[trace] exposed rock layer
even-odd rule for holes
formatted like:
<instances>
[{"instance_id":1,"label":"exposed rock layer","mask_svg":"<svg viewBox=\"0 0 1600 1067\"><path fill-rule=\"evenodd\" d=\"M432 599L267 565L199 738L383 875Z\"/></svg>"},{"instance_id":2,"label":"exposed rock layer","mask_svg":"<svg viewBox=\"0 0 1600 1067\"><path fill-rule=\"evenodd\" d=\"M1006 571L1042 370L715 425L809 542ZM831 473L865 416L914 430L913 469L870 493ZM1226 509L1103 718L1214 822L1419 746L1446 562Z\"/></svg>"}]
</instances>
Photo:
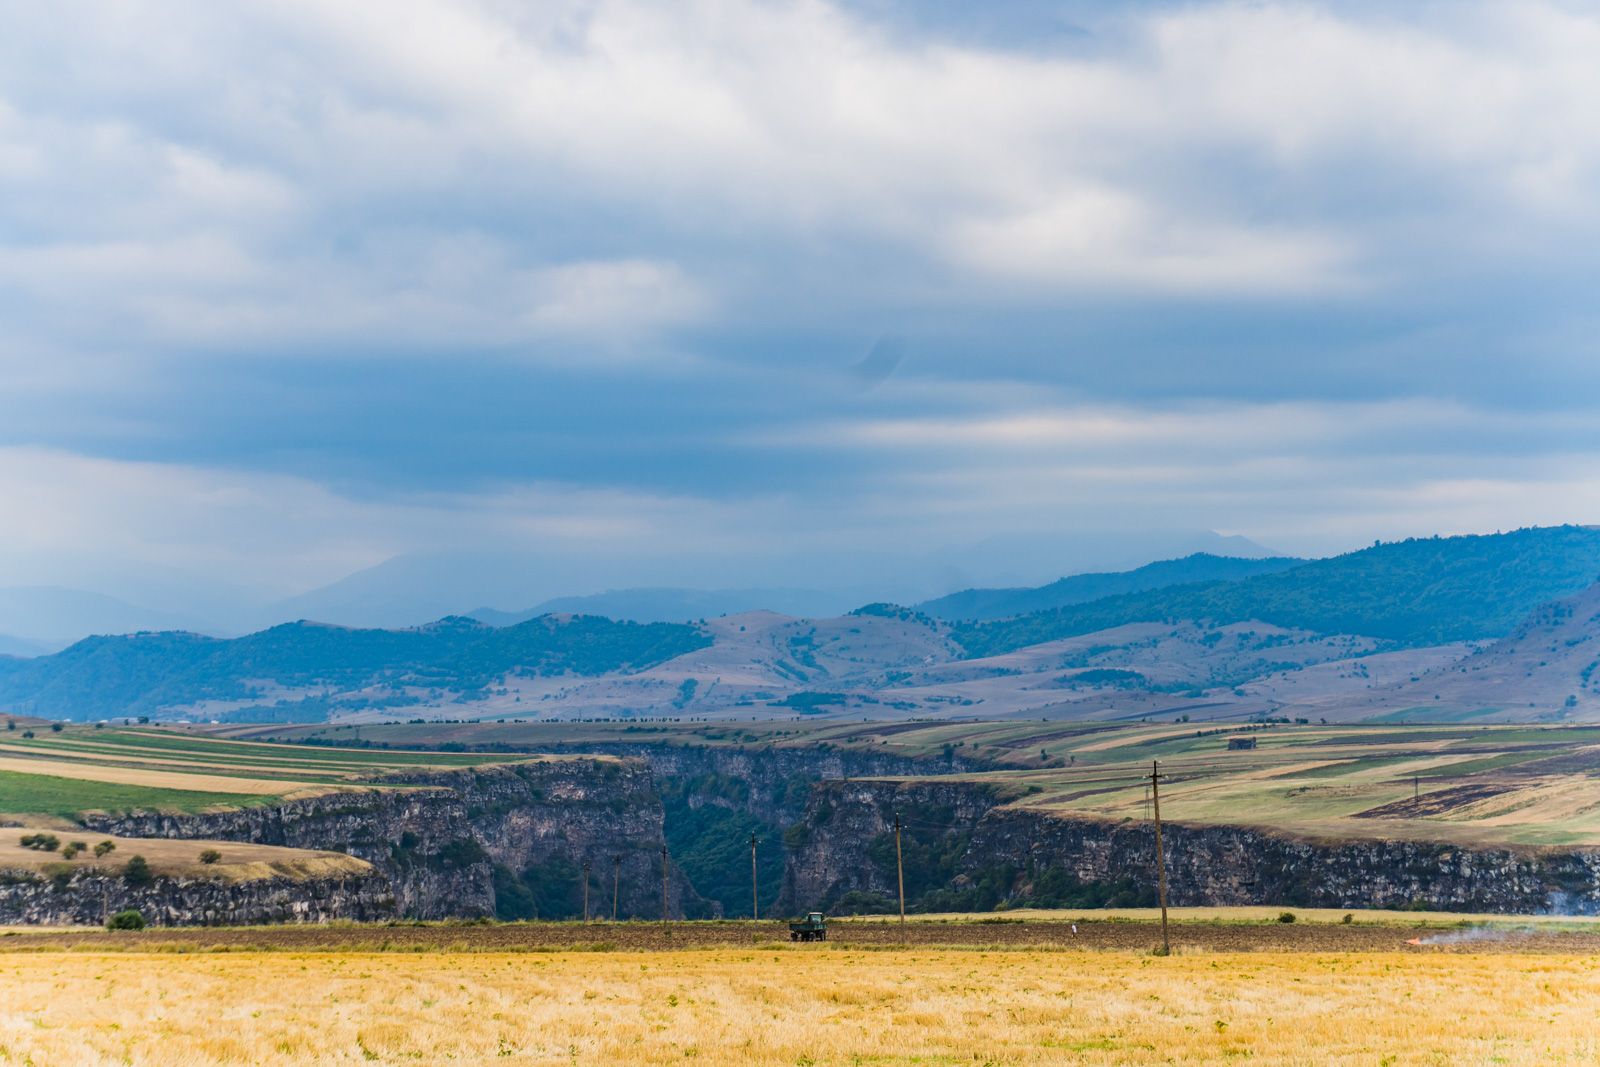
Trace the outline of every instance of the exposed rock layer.
<instances>
[{"instance_id":1,"label":"exposed rock layer","mask_svg":"<svg viewBox=\"0 0 1600 1067\"><path fill-rule=\"evenodd\" d=\"M648 767L626 761L566 759L449 770L426 770L385 776L381 788L328 794L268 806L190 815L144 813L85 816L86 827L124 836L235 840L291 847L342 851L371 863L392 888L400 915L428 919L494 915L494 867L498 864L515 871L558 860L577 868L589 861L597 885L609 890L615 874L621 915L655 917L661 910L660 852L664 838L661 806ZM698 903L687 881L674 871L668 886L668 908L675 916Z\"/></svg>"},{"instance_id":2,"label":"exposed rock layer","mask_svg":"<svg viewBox=\"0 0 1600 1067\"><path fill-rule=\"evenodd\" d=\"M1600 849L1476 849L1441 843L1387 840L1309 841L1252 828L1167 824L1164 836L1170 903L1175 906L1272 905L1401 908L1419 905L1437 909L1515 913L1600 911ZM893 812L903 811L911 827L927 827L930 814L942 845L953 854L951 884L957 887L998 875L1005 883L1002 900L1027 900L1033 882L1053 870L1082 885L1130 880L1149 887L1155 883L1153 830L1149 824L1065 817L1041 811L1004 805L989 789L969 782L831 782L815 789L786 871L783 904L792 910L829 906L853 891L892 899L896 893L894 857L879 847L893 833Z\"/></svg>"},{"instance_id":3,"label":"exposed rock layer","mask_svg":"<svg viewBox=\"0 0 1600 1067\"><path fill-rule=\"evenodd\" d=\"M148 885L132 887L120 876L84 871L57 880L37 871L0 871L0 924L55 925L99 924L115 913L133 908L153 925L235 925L291 922L370 921L394 917L396 902L388 881L375 871L364 875L307 879L280 877L235 881L216 879L157 877Z\"/></svg>"}]
</instances>

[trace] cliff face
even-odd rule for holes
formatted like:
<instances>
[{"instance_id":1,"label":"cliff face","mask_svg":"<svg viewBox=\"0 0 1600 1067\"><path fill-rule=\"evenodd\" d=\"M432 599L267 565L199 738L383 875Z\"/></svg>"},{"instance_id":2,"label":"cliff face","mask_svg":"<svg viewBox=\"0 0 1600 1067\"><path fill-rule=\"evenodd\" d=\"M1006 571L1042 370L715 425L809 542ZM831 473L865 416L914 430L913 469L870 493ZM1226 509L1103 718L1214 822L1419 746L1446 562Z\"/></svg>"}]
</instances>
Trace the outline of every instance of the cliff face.
<instances>
[{"instance_id":1,"label":"cliff face","mask_svg":"<svg viewBox=\"0 0 1600 1067\"><path fill-rule=\"evenodd\" d=\"M123 836L215 839L341 851L369 862L392 889L400 915L416 918L476 917L496 914L495 867L516 871L557 862L575 870L590 861L594 880L608 906L616 856L621 859L618 883L621 914L657 916L660 912L660 851L663 841L663 815L648 767L606 759L544 761L452 770L428 770L385 776L377 789L329 794L262 807L192 815L148 814L85 816L85 827ZM697 904L692 887L678 874L669 884L669 906L675 915Z\"/></svg>"},{"instance_id":2,"label":"cliff face","mask_svg":"<svg viewBox=\"0 0 1600 1067\"><path fill-rule=\"evenodd\" d=\"M420 790L378 790L327 794L268 806L198 814L90 814L81 819L87 828L126 837L231 840L296 848L340 851L369 862L390 887L400 914L416 918L472 917L493 914L492 870L468 823L464 799L454 790L442 785Z\"/></svg>"},{"instance_id":3,"label":"cliff face","mask_svg":"<svg viewBox=\"0 0 1600 1067\"><path fill-rule=\"evenodd\" d=\"M766 823L787 825L802 816L815 782L871 777L918 776L979 770L985 766L958 755L950 759L924 760L874 750L819 747L794 748L604 743L581 746L584 752L607 754L647 761L657 781L687 786L691 805L709 804L744 810ZM733 794L693 789L695 781L713 778L741 782L748 788Z\"/></svg>"},{"instance_id":4,"label":"cliff face","mask_svg":"<svg viewBox=\"0 0 1600 1067\"><path fill-rule=\"evenodd\" d=\"M984 787L958 782L830 782L814 792L786 871L783 902L790 910L892 901L896 892L891 820L897 808L906 814L907 899L933 906L993 907L998 902L1050 904L1154 901L1154 834L1149 824L1066 818L1030 809L997 806L997 798ZM1418 903L1437 909L1523 913L1600 910L1600 850L1516 851L1403 841L1305 842L1249 828L1167 825L1163 829L1171 905L1259 905L1404 908Z\"/></svg>"},{"instance_id":5,"label":"cliff face","mask_svg":"<svg viewBox=\"0 0 1600 1067\"><path fill-rule=\"evenodd\" d=\"M144 887L130 887L122 877L84 870L55 879L38 871L0 871L0 923L40 925L100 924L119 911L135 908L152 925L202 924L206 925L379 920L394 917L396 902L387 880L374 871L362 875L311 879L277 877L235 882L213 879L159 877Z\"/></svg>"}]
</instances>

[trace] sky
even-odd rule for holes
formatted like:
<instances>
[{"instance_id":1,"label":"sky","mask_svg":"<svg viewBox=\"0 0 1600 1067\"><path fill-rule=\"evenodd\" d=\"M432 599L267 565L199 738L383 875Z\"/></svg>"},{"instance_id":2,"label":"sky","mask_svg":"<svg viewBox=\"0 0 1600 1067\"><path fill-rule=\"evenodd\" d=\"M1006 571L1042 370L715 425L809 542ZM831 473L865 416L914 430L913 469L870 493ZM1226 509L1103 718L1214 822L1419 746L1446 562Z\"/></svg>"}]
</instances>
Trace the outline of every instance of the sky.
<instances>
[{"instance_id":1,"label":"sky","mask_svg":"<svg viewBox=\"0 0 1600 1067\"><path fill-rule=\"evenodd\" d=\"M932 595L965 582L1038 580L1232 534L1292 554L1326 554L1398 537L1600 519L1600 361L1595 358L1600 215L1600 2L1431 3L749 2L313 0L0 3L0 585L63 585L192 608L215 598L289 598L395 557L538 561L504 598L585 593L620 585L795 586Z\"/></svg>"}]
</instances>

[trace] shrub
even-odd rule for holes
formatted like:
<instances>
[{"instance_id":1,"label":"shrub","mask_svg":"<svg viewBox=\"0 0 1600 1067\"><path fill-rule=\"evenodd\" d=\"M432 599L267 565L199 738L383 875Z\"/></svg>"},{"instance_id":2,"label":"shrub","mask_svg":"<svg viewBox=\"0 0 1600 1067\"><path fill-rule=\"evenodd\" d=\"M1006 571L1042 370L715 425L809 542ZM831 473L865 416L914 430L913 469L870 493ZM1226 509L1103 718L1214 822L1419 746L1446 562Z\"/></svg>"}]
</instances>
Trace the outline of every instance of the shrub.
<instances>
[{"instance_id":1,"label":"shrub","mask_svg":"<svg viewBox=\"0 0 1600 1067\"><path fill-rule=\"evenodd\" d=\"M148 863L142 855L136 854L129 858L123 872L124 881L131 886L145 886L154 881L154 876L150 869Z\"/></svg>"},{"instance_id":2,"label":"shrub","mask_svg":"<svg viewBox=\"0 0 1600 1067\"><path fill-rule=\"evenodd\" d=\"M1342 916L1341 922L1342 924L1349 925L1353 923L1353 913L1347 913Z\"/></svg>"},{"instance_id":3,"label":"shrub","mask_svg":"<svg viewBox=\"0 0 1600 1067\"><path fill-rule=\"evenodd\" d=\"M63 731L63 725L59 722L51 722L50 727L51 731L58 733Z\"/></svg>"},{"instance_id":4,"label":"shrub","mask_svg":"<svg viewBox=\"0 0 1600 1067\"><path fill-rule=\"evenodd\" d=\"M79 841L75 841L67 844L62 850L62 855L64 859L71 860L87 848L86 843Z\"/></svg>"},{"instance_id":5,"label":"shrub","mask_svg":"<svg viewBox=\"0 0 1600 1067\"><path fill-rule=\"evenodd\" d=\"M118 912L107 921L107 928L111 930L141 930L145 928L146 922L140 911L133 909L129 909Z\"/></svg>"},{"instance_id":6,"label":"shrub","mask_svg":"<svg viewBox=\"0 0 1600 1067\"><path fill-rule=\"evenodd\" d=\"M57 835L46 833L23 834L19 839L19 843L25 847L39 851L54 852L60 847L60 841Z\"/></svg>"},{"instance_id":7,"label":"shrub","mask_svg":"<svg viewBox=\"0 0 1600 1067\"><path fill-rule=\"evenodd\" d=\"M23 739L33 739L35 735L34 731L30 730L25 730L22 734Z\"/></svg>"},{"instance_id":8,"label":"shrub","mask_svg":"<svg viewBox=\"0 0 1600 1067\"><path fill-rule=\"evenodd\" d=\"M116 846L114 842L109 840L104 840L93 846L93 853L96 858L102 858L111 852L115 850Z\"/></svg>"},{"instance_id":9,"label":"shrub","mask_svg":"<svg viewBox=\"0 0 1600 1067\"><path fill-rule=\"evenodd\" d=\"M1296 922L1296 917L1294 913L1287 911L1280 913L1276 920L1280 923L1289 924Z\"/></svg>"},{"instance_id":10,"label":"shrub","mask_svg":"<svg viewBox=\"0 0 1600 1067\"><path fill-rule=\"evenodd\" d=\"M200 863L207 865L213 865L220 861L222 857L220 851L213 849L204 849L198 856Z\"/></svg>"}]
</instances>

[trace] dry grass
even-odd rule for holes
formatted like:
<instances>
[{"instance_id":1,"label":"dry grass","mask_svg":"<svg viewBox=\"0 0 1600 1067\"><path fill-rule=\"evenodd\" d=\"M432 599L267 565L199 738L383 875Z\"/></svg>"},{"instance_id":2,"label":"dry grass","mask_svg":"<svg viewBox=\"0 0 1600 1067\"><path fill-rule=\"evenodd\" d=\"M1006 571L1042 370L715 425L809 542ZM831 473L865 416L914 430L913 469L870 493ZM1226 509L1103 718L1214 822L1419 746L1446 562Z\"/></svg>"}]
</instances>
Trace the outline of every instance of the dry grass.
<instances>
[{"instance_id":1,"label":"dry grass","mask_svg":"<svg viewBox=\"0 0 1600 1067\"><path fill-rule=\"evenodd\" d=\"M156 874L209 878L232 883L281 876L294 878L345 877L371 873L367 862L341 853L297 849L240 842L119 837L78 829L68 831L45 827L65 844L81 841L86 849L68 861L61 851L41 851L21 846L20 837L35 832L27 827L0 827L0 870L99 868L120 871L132 855L142 855ZM117 847L103 858L95 858L91 846L110 839ZM214 849L222 857L215 864L202 864L200 853Z\"/></svg>"},{"instance_id":2,"label":"dry grass","mask_svg":"<svg viewBox=\"0 0 1600 1067\"><path fill-rule=\"evenodd\" d=\"M1593 1021L1600 1008L1600 964L1586 957L1335 955L1149 957L1123 952L1068 957L1055 953L954 951L863 952L783 948L672 953L430 954L22 955L0 956L0 1059L38 1064L138 1064L436 1062L562 1064L747 1064L767 1067L821 1064L1122 1064L1255 1062L1273 1064L1594 1063L1600 1052Z\"/></svg>"},{"instance_id":3,"label":"dry grass","mask_svg":"<svg viewBox=\"0 0 1600 1067\"><path fill-rule=\"evenodd\" d=\"M42 759L0 756L0 770L89 781L203 792L227 792L261 794L283 794L330 791L330 787L312 783L216 774L198 774L138 767L99 765L71 759Z\"/></svg>"}]
</instances>

